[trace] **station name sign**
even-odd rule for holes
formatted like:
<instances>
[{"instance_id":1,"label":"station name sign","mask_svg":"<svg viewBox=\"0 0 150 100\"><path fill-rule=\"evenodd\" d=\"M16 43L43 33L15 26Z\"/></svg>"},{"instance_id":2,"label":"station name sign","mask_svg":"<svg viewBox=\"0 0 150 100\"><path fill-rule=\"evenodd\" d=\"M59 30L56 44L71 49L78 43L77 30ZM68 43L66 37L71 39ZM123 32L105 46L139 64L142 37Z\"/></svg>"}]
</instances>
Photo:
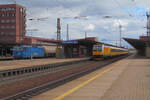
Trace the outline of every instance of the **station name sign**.
<instances>
[{"instance_id":1,"label":"station name sign","mask_svg":"<svg viewBox=\"0 0 150 100\"><path fill-rule=\"evenodd\" d=\"M70 40L66 41L63 41L62 44L78 44L78 41L74 40Z\"/></svg>"}]
</instances>

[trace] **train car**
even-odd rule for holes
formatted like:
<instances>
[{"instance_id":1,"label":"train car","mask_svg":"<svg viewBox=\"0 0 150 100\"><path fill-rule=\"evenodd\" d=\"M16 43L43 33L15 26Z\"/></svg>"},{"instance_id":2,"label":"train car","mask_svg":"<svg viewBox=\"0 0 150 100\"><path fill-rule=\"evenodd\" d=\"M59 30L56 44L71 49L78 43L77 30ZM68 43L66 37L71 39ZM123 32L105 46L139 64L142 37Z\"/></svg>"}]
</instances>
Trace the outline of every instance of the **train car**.
<instances>
[{"instance_id":1,"label":"train car","mask_svg":"<svg viewBox=\"0 0 150 100\"><path fill-rule=\"evenodd\" d=\"M56 55L56 47L58 46L53 45L55 46L40 46L44 48L45 57L55 57Z\"/></svg>"},{"instance_id":2,"label":"train car","mask_svg":"<svg viewBox=\"0 0 150 100\"><path fill-rule=\"evenodd\" d=\"M117 47L104 44L97 44L93 46L93 53L92 51L93 54L92 59L103 58L113 57L116 56L128 54L128 50L124 48Z\"/></svg>"},{"instance_id":3,"label":"train car","mask_svg":"<svg viewBox=\"0 0 150 100\"><path fill-rule=\"evenodd\" d=\"M44 57L45 54L44 51L43 47L34 46L30 47L32 46L15 46L13 49L13 57L17 59L21 59L30 58L31 56L35 58L36 57Z\"/></svg>"}]
</instances>

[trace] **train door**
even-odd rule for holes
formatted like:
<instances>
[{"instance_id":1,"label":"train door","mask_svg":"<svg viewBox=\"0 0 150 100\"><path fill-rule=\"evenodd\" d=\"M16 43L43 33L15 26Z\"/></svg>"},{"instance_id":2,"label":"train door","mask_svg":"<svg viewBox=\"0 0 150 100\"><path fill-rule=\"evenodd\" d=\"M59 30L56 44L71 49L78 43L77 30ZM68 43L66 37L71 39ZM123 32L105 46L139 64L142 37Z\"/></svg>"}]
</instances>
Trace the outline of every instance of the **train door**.
<instances>
[{"instance_id":1,"label":"train door","mask_svg":"<svg viewBox=\"0 0 150 100\"><path fill-rule=\"evenodd\" d=\"M105 57L110 56L110 47L106 46L105 45L103 49L104 51L103 50L104 54L103 52L104 56L107 56Z\"/></svg>"}]
</instances>

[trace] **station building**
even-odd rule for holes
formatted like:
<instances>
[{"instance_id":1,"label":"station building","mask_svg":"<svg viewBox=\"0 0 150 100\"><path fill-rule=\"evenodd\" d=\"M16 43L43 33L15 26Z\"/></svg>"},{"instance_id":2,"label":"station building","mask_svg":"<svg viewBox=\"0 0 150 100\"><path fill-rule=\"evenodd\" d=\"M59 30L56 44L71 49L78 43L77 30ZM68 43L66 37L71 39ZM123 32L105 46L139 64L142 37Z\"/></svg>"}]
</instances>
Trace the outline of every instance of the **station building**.
<instances>
[{"instance_id":1,"label":"station building","mask_svg":"<svg viewBox=\"0 0 150 100\"><path fill-rule=\"evenodd\" d=\"M96 37L86 37L88 38L78 39L74 40L62 41L62 46L64 51L63 55L64 53L64 58L71 58L86 57L91 56L92 54L93 45L97 43L98 43L98 38Z\"/></svg>"}]
</instances>

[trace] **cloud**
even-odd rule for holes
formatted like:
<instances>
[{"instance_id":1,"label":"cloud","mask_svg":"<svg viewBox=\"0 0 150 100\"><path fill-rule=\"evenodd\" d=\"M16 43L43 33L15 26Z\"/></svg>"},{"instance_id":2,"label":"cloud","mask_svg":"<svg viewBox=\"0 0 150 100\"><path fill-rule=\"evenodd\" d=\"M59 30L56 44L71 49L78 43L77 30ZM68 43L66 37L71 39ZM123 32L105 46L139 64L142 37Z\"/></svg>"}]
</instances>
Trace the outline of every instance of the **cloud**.
<instances>
[{"instance_id":1,"label":"cloud","mask_svg":"<svg viewBox=\"0 0 150 100\"><path fill-rule=\"evenodd\" d=\"M89 30L93 31L95 29L95 25L91 24L87 24L89 25L85 26L84 30L85 28L85 30Z\"/></svg>"}]
</instances>

